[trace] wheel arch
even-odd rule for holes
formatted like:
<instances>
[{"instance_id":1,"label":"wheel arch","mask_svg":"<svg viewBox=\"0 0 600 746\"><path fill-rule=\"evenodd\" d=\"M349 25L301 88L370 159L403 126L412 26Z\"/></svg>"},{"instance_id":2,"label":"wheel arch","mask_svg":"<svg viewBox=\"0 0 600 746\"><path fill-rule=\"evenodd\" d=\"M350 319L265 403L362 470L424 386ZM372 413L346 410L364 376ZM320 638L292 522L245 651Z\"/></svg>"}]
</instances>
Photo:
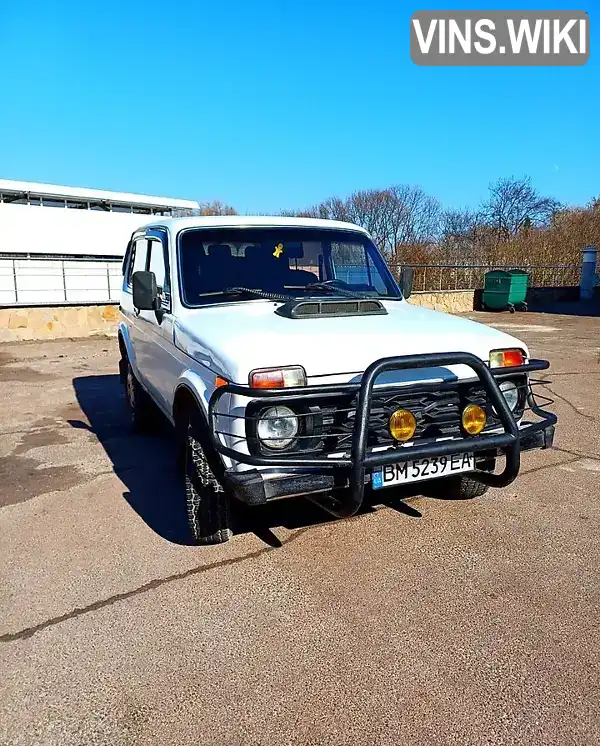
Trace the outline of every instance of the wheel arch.
<instances>
[{"instance_id":1,"label":"wheel arch","mask_svg":"<svg viewBox=\"0 0 600 746\"><path fill-rule=\"evenodd\" d=\"M177 387L174 394L172 412L173 421L178 434L183 434L187 425L190 411L196 410L201 417L201 421L203 428L208 429L207 413L195 391L190 386L187 382L180 382Z\"/></svg>"},{"instance_id":2,"label":"wheel arch","mask_svg":"<svg viewBox=\"0 0 600 746\"><path fill-rule=\"evenodd\" d=\"M128 328L124 322L120 322L118 330L118 343L122 361L126 361L130 363L133 370L137 373L136 359ZM121 377L125 369L124 364L120 364Z\"/></svg>"},{"instance_id":3,"label":"wheel arch","mask_svg":"<svg viewBox=\"0 0 600 746\"><path fill-rule=\"evenodd\" d=\"M206 405L202 397L198 396L198 392L191 387L187 381L181 381L177 387L174 395L172 416L175 429L179 442L183 444L187 437L187 430L191 412L195 412L196 416L196 425L199 431L198 437L213 472L222 478L225 466L221 456L214 448L210 434Z\"/></svg>"}]
</instances>

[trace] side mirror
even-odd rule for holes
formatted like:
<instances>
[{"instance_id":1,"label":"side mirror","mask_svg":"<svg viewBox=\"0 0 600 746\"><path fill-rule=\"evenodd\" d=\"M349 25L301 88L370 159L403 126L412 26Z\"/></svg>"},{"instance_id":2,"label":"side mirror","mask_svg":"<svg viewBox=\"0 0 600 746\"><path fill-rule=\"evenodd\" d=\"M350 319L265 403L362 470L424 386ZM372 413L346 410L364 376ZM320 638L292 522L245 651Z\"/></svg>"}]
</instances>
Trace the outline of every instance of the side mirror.
<instances>
[{"instance_id":1,"label":"side mirror","mask_svg":"<svg viewBox=\"0 0 600 746\"><path fill-rule=\"evenodd\" d=\"M414 273L414 268L411 266L404 266L401 273L400 280L400 287L404 298L408 299L412 293Z\"/></svg>"},{"instance_id":2,"label":"side mirror","mask_svg":"<svg viewBox=\"0 0 600 746\"><path fill-rule=\"evenodd\" d=\"M133 304L136 309L141 310L156 310L158 306L158 294L155 273L148 271L135 271L132 276Z\"/></svg>"}]
</instances>

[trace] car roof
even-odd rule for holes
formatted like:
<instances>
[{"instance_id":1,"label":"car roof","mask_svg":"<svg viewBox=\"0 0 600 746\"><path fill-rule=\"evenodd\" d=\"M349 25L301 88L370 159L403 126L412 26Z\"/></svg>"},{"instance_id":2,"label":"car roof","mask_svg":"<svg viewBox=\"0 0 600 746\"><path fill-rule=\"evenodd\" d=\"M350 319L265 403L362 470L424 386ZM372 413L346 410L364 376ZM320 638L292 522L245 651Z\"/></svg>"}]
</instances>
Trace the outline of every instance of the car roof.
<instances>
[{"instance_id":1,"label":"car roof","mask_svg":"<svg viewBox=\"0 0 600 746\"><path fill-rule=\"evenodd\" d=\"M232 216L213 216L170 218L161 218L145 225L144 227L163 226L168 228L173 234L183 229L195 228L268 227L282 227L333 229L359 232L368 236L368 231L357 225L347 222L320 219L274 216L247 216L236 215Z\"/></svg>"}]
</instances>

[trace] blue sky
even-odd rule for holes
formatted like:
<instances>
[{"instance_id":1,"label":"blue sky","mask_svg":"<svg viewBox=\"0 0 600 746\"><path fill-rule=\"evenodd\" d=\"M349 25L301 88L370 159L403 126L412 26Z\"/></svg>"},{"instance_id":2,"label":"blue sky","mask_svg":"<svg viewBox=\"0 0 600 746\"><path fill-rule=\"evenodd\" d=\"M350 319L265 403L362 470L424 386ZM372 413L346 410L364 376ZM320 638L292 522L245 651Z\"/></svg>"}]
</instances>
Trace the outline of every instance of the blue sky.
<instances>
[{"instance_id":1,"label":"blue sky","mask_svg":"<svg viewBox=\"0 0 600 746\"><path fill-rule=\"evenodd\" d=\"M0 3L0 177L209 200L218 198L246 212L301 208L332 195L343 196L359 188L381 187L396 183L418 184L449 207L478 204L490 181L504 175L530 175L539 191L571 204L583 203L600 194L600 67L595 50L600 12L573 2L415 3L396 0L195 1L105 0L101 3L30 0L25 3ZM591 58L586 66L574 68L425 68L414 66L409 57L409 18L418 9L585 8L591 17Z\"/></svg>"}]
</instances>

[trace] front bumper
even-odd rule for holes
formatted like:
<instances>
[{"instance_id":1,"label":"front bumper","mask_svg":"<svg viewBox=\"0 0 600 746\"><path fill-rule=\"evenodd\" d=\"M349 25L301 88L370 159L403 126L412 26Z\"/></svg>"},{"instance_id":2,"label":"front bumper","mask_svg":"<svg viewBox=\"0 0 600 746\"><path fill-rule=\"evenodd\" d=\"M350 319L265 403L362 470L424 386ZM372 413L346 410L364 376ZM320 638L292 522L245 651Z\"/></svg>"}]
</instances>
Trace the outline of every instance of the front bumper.
<instances>
[{"instance_id":1,"label":"front bumper","mask_svg":"<svg viewBox=\"0 0 600 746\"><path fill-rule=\"evenodd\" d=\"M319 473L301 474L276 478L265 479L264 474L256 468L243 472L227 471L225 475L228 487L237 499L249 505L260 505L272 500L285 497L316 495L323 492L328 492L337 487L347 487L347 479L342 483L333 475ZM555 430L555 424L544 423L544 427L531 432L529 427L519 430L520 452L531 450L552 448ZM502 455L502 451L496 451L493 455L497 456Z\"/></svg>"},{"instance_id":2,"label":"front bumper","mask_svg":"<svg viewBox=\"0 0 600 746\"><path fill-rule=\"evenodd\" d=\"M304 494L317 496L316 500L328 511L339 517L353 515L361 506L371 470L382 465L431 457L473 452L479 456L502 455L506 458L503 471L497 474L478 469L470 474L471 478L494 487L502 487L511 483L519 473L521 451L551 447L557 418L554 414L538 407L529 391L529 409L539 417L539 421L517 424L495 380L510 374L533 372L548 369L549 363L543 360L530 360L527 365L505 369L491 369L473 354L456 352L382 358L367 368L360 383L315 386L284 389L254 389L236 384L220 387L213 394L209 403L210 433L215 450L239 463L294 471L305 469L305 473L290 475L277 479L265 479L263 473L256 469L243 472L226 471L227 484L236 497L249 504L259 504L278 497ZM393 446L380 451L368 451L367 446L368 426L373 389L378 376L385 372L400 369L438 367L461 364L470 367L481 383L501 422L501 432L416 444L409 447ZM265 404L303 402L351 392L359 393L350 453L333 457L292 454L262 456L248 454L224 445L214 427L218 402L224 394L235 394L254 399L266 399ZM330 493L337 486L349 488ZM319 493L328 493L322 500Z\"/></svg>"}]
</instances>

